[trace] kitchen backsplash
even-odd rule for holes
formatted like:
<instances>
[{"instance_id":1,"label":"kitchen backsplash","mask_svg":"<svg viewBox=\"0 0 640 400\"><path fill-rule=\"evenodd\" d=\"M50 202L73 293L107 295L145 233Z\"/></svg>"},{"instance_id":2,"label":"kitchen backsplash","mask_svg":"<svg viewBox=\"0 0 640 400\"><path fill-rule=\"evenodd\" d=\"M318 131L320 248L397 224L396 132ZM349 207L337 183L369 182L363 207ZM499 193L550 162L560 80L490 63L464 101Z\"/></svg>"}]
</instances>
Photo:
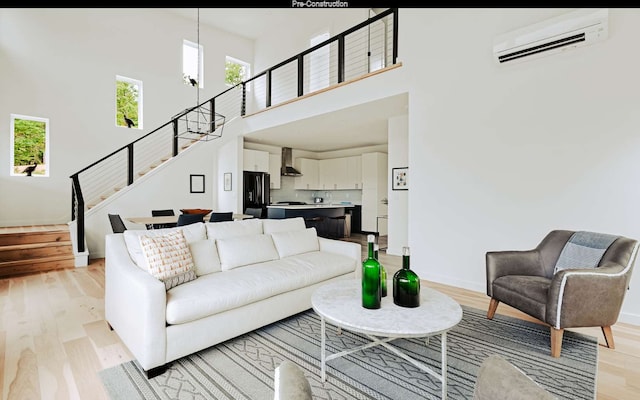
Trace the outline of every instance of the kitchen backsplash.
<instances>
[{"instance_id":1,"label":"kitchen backsplash","mask_svg":"<svg viewBox=\"0 0 640 400\"><path fill-rule=\"evenodd\" d=\"M281 176L281 189L271 189L271 202L276 203L280 201L302 201L308 203L313 203L315 197L322 197L325 203L335 202L350 202L354 204L361 204L362 194L362 190L333 190L325 191L303 190L298 190L294 188L294 177L288 176Z\"/></svg>"}]
</instances>

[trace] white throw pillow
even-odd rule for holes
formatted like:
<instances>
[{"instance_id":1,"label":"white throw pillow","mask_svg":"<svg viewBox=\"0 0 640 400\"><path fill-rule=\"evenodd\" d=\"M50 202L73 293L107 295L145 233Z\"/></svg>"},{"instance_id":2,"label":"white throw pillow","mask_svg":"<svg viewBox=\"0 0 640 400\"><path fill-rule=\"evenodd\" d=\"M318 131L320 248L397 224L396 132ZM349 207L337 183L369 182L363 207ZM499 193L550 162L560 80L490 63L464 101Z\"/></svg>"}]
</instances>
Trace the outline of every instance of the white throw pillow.
<instances>
[{"instance_id":1,"label":"white throw pillow","mask_svg":"<svg viewBox=\"0 0 640 400\"><path fill-rule=\"evenodd\" d=\"M263 234L257 234L255 235L241 236L221 239L217 239L216 243L221 264L221 268L223 271L246 265L279 259L279 257L271 236Z\"/></svg>"},{"instance_id":2,"label":"white throw pillow","mask_svg":"<svg viewBox=\"0 0 640 400\"><path fill-rule=\"evenodd\" d=\"M302 230L307 229L303 217L292 217L294 218L274 219L267 219L263 220L263 230L265 234L270 234L276 232Z\"/></svg>"},{"instance_id":3,"label":"white throw pillow","mask_svg":"<svg viewBox=\"0 0 640 400\"><path fill-rule=\"evenodd\" d=\"M206 239L206 231L203 222L196 223L184 226L172 228L144 230L128 230L124 231L123 236L130 256L136 265L145 270L148 270L148 265L142 252L140 244L140 236L161 236L171 232L182 231L184 235L185 240L189 243L199 240L203 240Z\"/></svg>"},{"instance_id":4,"label":"white throw pillow","mask_svg":"<svg viewBox=\"0 0 640 400\"><path fill-rule=\"evenodd\" d=\"M234 237L259 234L263 233L262 219L246 219L248 220L218 222L214 223L206 223L206 233L208 239L222 239Z\"/></svg>"},{"instance_id":5,"label":"white throw pillow","mask_svg":"<svg viewBox=\"0 0 640 400\"><path fill-rule=\"evenodd\" d=\"M189 244L189 246L195 266L196 275L199 276L221 271L221 266L215 242L215 240L206 239L204 240L195 241Z\"/></svg>"},{"instance_id":6,"label":"white throw pillow","mask_svg":"<svg viewBox=\"0 0 640 400\"><path fill-rule=\"evenodd\" d=\"M196 278L192 256L182 230L178 230L164 235L152 235L148 236L144 235L140 236L140 245L148 267L148 272L156 278L163 281L167 290Z\"/></svg>"},{"instance_id":7,"label":"white throw pillow","mask_svg":"<svg viewBox=\"0 0 640 400\"><path fill-rule=\"evenodd\" d=\"M277 232L271 234L274 243L280 257L283 258L294 255L304 253L315 251L319 251L319 241L318 241L316 229L314 227L301 230Z\"/></svg>"}]
</instances>

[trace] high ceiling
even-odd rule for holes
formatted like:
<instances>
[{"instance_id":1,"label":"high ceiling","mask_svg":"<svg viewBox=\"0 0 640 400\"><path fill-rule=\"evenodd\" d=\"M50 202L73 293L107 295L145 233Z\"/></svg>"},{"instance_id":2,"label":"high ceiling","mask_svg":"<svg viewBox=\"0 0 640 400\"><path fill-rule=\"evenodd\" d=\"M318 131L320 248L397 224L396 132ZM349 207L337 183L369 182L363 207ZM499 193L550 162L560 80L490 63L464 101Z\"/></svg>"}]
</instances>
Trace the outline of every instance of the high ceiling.
<instances>
[{"instance_id":1,"label":"high ceiling","mask_svg":"<svg viewBox=\"0 0 640 400\"><path fill-rule=\"evenodd\" d=\"M282 125L245 136L245 141L319 152L383 144L387 144L387 118L407 113L407 97L403 95L364 104L336 112ZM275 26L284 26L293 18L298 18L306 12L316 17L324 10L312 9L269 8L200 8L200 24L206 24L251 39L259 38ZM168 11L198 21L198 8L172 8Z\"/></svg>"}]
</instances>

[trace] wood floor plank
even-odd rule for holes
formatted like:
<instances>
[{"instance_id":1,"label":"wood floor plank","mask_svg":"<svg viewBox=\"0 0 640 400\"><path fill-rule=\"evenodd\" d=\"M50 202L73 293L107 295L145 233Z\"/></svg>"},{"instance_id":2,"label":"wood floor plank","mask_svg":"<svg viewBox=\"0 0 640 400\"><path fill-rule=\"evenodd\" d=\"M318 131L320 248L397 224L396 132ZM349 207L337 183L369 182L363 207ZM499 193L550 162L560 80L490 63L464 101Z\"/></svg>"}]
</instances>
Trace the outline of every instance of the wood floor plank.
<instances>
[{"instance_id":1,"label":"wood floor plank","mask_svg":"<svg viewBox=\"0 0 640 400\"><path fill-rule=\"evenodd\" d=\"M36 400L41 398L40 387L40 379L38 371L37 358L35 353L31 348L26 348L21 353L17 363L17 373L14 380L10 383L9 392L6 399L10 400Z\"/></svg>"},{"instance_id":2,"label":"wood floor plank","mask_svg":"<svg viewBox=\"0 0 640 400\"><path fill-rule=\"evenodd\" d=\"M97 390L103 386L100 378L96 372L101 370L102 366L89 339L85 337L64 343L64 347L68 356L73 374L78 390L79 395L81 399L93 399L97 400L102 399L109 400L104 390Z\"/></svg>"}]
</instances>

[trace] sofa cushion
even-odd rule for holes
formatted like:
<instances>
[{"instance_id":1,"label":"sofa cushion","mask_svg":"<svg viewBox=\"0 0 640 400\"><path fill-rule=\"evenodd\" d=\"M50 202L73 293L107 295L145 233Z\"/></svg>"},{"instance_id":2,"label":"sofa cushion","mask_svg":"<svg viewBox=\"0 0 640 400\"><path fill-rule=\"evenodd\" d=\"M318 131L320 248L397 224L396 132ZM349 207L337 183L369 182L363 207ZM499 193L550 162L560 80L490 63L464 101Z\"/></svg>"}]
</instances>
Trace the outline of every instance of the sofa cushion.
<instances>
[{"instance_id":1,"label":"sofa cushion","mask_svg":"<svg viewBox=\"0 0 640 400\"><path fill-rule=\"evenodd\" d=\"M182 230L178 230L161 235L140 236L140 242L143 254L148 265L148 272L159 280L163 281L167 290L196 278L192 256Z\"/></svg>"},{"instance_id":2,"label":"sofa cushion","mask_svg":"<svg viewBox=\"0 0 640 400\"><path fill-rule=\"evenodd\" d=\"M232 221L227 221L211 223L205 223L207 239L222 239L234 237L259 234L263 234L262 219L246 219L248 220Z\"/></svg>"},{"instance_id":3,"label":"sofa cushion","mask_svg":"<svg viewBox=\"0 0 640 400\"><path fill-rule=\"evenodd\" d=\"M216 244L215 245L215 240L207 239L192 242L189 245L195 267L196 276L200 276L215 272L221 271L221 266Z\"/></svg>"},{"instance_id":4,"label":"sofa cushion","mask_svg":"<svg viewBox=\"0 0 640 400\"><path fill-rule=\"evenodd\" d=\"M221 264L221 269L224 271L238 267L278 259L279 255L275 247L271 236L263 234L250 235L216 239L216 243Z\"/></svg>"},{"instance_id":5,"label":"sofa cushion","mask_svg":"<svg viewBox=\"0 0 640 400\"><path fill-rule=\"evenodd\" d=\"M295 218L273 219L263 219L263 230L265 234L271 234L276 232L291 231L302 230L307 229L303 218L301 217L293 217Z\"/></svg>"},{"instance_id":6,"label":"sofa cushion","mask_svg":"<svg viewBox=\"0 0 640 400\"><path fill-rule=\"evenodd\" d=\"M161 236L171 232L174 232L179 230L183 232L185 240L189 243L199 240L206 239L206 231L203 222L196 223L184 226L171 228L146 230L128 230L124 231L123 235L129 254L136 265L145 270L149 269L140 245L140 236Z\"/></svg>"},{"instance_id":7,"label":"sofa cushion","mask_svg":"<svg viewBox=\"0 0 640 400\"><path fill-rule=\"evenodd\" d=\"M349 257L333 253L319 252L310 252L282 259L244 266L227 271L205 275L195 280L173 288L167 292L167 306L166 310L167 324L177 324L189 322L265 299L282 293L299 289L326 281L353 272L360 263Z\"/></svg>"},{"instance_id":8,"label":"sofa cushion","mask_svg":"<svg viewBox=\"0 0 640 400\"><path fill-rule=\"evenodd\" d=\"M294 255L319 250L319 244L316 229L313 227L308 229L289 231L275 232L271 234L274 243L280 257L283 258Z\"/></svg>"}]
</instances>

